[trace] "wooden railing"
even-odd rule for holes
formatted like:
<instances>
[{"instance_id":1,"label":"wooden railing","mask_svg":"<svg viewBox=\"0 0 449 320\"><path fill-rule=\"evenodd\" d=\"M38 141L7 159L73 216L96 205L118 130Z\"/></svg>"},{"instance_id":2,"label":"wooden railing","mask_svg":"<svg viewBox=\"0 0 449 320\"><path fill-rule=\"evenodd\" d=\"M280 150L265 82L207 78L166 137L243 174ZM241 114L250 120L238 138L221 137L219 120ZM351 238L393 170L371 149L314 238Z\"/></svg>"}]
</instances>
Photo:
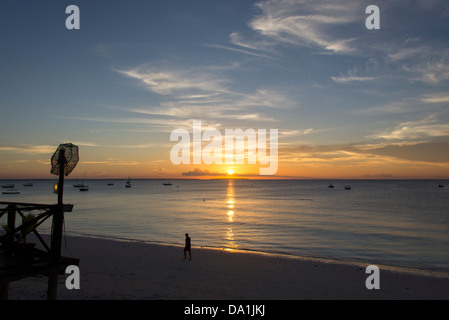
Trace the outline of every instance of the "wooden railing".
<instances>
[{"instance_id":1,"label":"wooden railing","mask_svg":"<svg viewBox=\"0 0 449 320\"><path fill-rule=\"evenodd\" d=\"M9 290L9 282L16 281L30 276L39 275L49 275L47 299L56 299L57 289L57 276L66 265L74 264L78 265L79 259L61 257L61 250L62 234L64 219L64 212L71 212L74 205L51 205L24 203L4 202L0 202L0 218L6 214L7 216L6 222L3 226L5 233L0 238L1 245L0 256L0 275L1 289L0 298L7 299ZM33 233L40 243L43 250L32 246L31 250L32 255L30 259L25 259L16 251L21 245L25 243L26 235ZM36 229L51 217L52 219L50 244L49 246ZM16 227L16 218L22 217L22 223ZM33 216L29 216L32 212Z\"/></svg>"}]
</instances>

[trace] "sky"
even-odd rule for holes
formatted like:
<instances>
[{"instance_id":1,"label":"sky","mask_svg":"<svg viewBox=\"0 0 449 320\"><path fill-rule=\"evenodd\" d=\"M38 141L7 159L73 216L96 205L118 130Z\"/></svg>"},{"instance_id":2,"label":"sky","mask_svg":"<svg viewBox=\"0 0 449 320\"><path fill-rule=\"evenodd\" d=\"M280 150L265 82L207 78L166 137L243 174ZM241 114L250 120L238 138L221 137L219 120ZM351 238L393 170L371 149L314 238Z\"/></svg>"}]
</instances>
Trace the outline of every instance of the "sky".
<instances>
[{"instance_id":1,"label":"sky","mask_svg":"<svg viewBox=\"0 0 449 320\"><path fill-rule=\"evenodd\" d=\"M445 0L359 1L333 0L163 0L139 0L39 1L5 0L0 2L0 179L50 178L50 158L60 144L71 142L79 147L80 161L70 177L76 179L99 178L214 178L224 176L232 169L233 177L258 178L368 178L379 179L402 178L449 179L449 6ZM169 140L173 130L182 129L193 134L193 121L201 121L202 130L215 129L224 136L227 129L278 129L276 175L260 176L261 163L213 163L173 163L169 153L178 142ZM378 5L380 29L368 29L365 23L371 13L364 12L369 5ZM65 13L69 4L79 7L79 29L67 29L66 22L73 12Z\"/></svg>"}]
</instances>

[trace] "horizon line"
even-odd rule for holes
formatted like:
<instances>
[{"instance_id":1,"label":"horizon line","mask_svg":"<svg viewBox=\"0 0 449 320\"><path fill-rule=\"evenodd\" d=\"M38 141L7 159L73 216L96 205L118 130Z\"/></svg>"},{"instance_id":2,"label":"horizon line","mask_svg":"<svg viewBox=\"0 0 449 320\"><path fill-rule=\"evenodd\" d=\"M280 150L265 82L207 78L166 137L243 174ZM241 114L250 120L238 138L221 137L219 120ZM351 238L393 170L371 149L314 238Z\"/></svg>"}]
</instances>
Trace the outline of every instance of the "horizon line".
<instances>
[{"instance_id":1,"label":"horizon line","mask_svg":"<svg viewBox=\"0 0 449 320\"><path fill-rule=\"evenodd\" d=\"M329 180L327 181L336 180L449 180L449 177L429 177L425 178L413 177L365 177L336 177L332 178L312 177L282 177L272 178L266 177L262 178L240 177L215 177L203 178L199 177L195 178L131 178L131 180ZM63 180L128 180L128 177L120 178L104 178L86 177L84 178L66 178ZM58 179L55 175L55 178L0 178L0 180L6 181L11 180L21 180L25 181L30 180L56 180Z\"/></svg>"}]
</instances>

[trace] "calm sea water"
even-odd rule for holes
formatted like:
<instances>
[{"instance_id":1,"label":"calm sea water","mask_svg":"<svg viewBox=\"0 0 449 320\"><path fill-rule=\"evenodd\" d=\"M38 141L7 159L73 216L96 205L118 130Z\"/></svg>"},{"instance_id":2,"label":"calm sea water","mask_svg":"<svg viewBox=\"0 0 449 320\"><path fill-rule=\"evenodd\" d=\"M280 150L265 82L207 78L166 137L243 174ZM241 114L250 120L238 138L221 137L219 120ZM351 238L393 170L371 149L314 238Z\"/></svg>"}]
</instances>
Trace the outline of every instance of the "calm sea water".
<instances>
[{"instance_id":1,"label":"calm sea water","mask_svg":"<svg viewBox=\"0 0 449 320\"><path fill-rule=\"evenodd\" d=\"M183 244L185 232L190 233L193 246L199 246L250 250L310 257L327 258L417 268L440 271L449 271L449 181L412 180L354 180L350 181L294 180L133 180L131 188L125 188L125 180L87 180L83 182L91 187L88 192L80 192L73 184L82 181L66 180L64 202L76 205L72 213L66 213L65 228L67 234L78 234L130 239L169 244ZM15 183L20 195L0 195L0 201L43 203L56 203L58 197L52 192L54 180L34 180L34 187L24 187L23 183L29 181L5 181L1 183ZM351 190L345 190L344 185L351 185ZM49 231L49 224L41 227ZM328 188L330 181L336 187ZM169 187L162 183L171 182Z\"/></svg>"}]
</instances>

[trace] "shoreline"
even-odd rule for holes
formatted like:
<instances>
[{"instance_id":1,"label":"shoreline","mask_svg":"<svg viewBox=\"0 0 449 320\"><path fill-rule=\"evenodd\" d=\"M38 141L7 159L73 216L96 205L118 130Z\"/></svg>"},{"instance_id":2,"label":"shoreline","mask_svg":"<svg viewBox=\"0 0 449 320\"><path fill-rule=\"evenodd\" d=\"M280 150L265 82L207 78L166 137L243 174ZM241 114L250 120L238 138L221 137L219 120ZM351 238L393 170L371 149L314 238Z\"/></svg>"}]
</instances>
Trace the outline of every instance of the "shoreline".
<instances>
[{"instance_id":1,"label":"shoreline","mask_svg":"<svg viewBox=\"0 0 449 320\"><path fill-rule=\"evenodd\" d=\"M230 251L219 249L192 247L192 260L183 260L182 246L147 243L142 241L114 240L95 237L66 236L67 248L63 238L63 256L80 258L80 290L68 290L65 286L66 275L59 276L58 299L63 300L309 300L335 299L340 300L383 299L449 299L449 277L443 277L427 274L411 273L406 270L391 269L380 265L380 290L368 290L364 284L369 274L364 273L366 266L358 263L342 263L338 261L324 261L319 259L290 257L253 252ZM42 300L46 298L47 277L33 277L10 283L9 300Z\"/></svg>"},{"instance_id":2,"label":"shoreline","mask_svg":"<svg viewBox=\"0 0 449 320\"><path fill-rule=\"evenodd\" d=\"M218 247L202 245L203 246L192 246L193 249L204 249L229 252L260 255L275 258L282 258L303 261L312 261L331 264L336 264L349 265L359 267L365 267L371 264L364 261L356 261L332 258L321 257L300 255L296 255L288 253L262 251L251 249L239 249L223 247ZM417 275L430 276L444 278L449 278L449 270L434 270L414 267L382 264L376 263L376 264L380 269L398 272L408 273ZM71 234L67 234L67 237L77 237L97 239L102 239L114 241L132 242L154 245L178 247L182 249L184 245L173 243L167 243L163 242L120 237L99 235L83 233L78 233L72 232Z\"/></svg>"}]
</instances>

